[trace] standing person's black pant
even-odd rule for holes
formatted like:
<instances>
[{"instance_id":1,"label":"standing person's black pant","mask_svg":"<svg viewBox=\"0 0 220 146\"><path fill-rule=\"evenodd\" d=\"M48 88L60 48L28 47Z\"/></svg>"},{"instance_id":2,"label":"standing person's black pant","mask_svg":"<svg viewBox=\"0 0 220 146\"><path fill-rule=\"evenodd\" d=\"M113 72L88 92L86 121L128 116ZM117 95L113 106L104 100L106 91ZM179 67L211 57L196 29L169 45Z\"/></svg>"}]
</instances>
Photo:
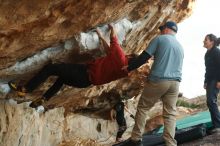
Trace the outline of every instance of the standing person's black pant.
<instances>
[{"instance_id":1,"label":"standing person's black pant","mask_svg":"<svg viewBox=\"0 0 220 146\"><path fill-rule=\"evenodd\" d=\"M124 132L126 131L127 127L126 121L124 117L123 116L123 120L119 119L121 120L117 119L116 119L119 127L118 130L116 138L121 138Z\"/></svg>"},{"instance_id":2,"label":"standing person's black pant","mask_svg":"<svg viewBox=\"0 0 220 146\"><path fill-rule=\"evenodd\" d=\"M59 91L63 84L69 85L72 86L79 88L83 88L87 87L92 84L91 83L89 80L89 76L87 72L87 65L83 64L67 64L64 63L60 64L50 64L46 65L43 69L39 71L39 73L30 80L25 86L27 92L31 92L35 89L42 83L50 76L58 76L57 80L55 82L46 92L43 96L46 100L48 100L55 94Z\"/></svg>"},{"instance_id":3,"label":"standing person's black pant","mask_svg":"<svg viewBox=\"0 0 220 146\"><path fill-rule=\"evenodd\" d=\"M212 123L214 128L220 128L220 113L218 107L218 102L217 102L219 90L220 89L216 88L217 80L212 80L207 82L206 92L207 100L207 105L209 109L211 117Z\"/></svg>"}]
</instances>

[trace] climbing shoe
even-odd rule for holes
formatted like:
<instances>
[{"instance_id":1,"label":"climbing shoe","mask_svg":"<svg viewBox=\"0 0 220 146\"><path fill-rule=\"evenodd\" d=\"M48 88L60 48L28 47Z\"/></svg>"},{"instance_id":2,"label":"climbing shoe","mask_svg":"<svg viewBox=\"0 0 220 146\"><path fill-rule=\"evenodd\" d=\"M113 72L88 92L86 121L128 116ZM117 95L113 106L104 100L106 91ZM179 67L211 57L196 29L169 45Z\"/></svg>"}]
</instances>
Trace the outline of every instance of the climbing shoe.
<instances>
[{"instance_id":1,"label":"climbing shoe","mask_svg":"<svg viewBox=\"0 0 220 146\"><path fill-rule=\"evenodd\" d=\"M19 97L24 97L26 94L25 89L21 86L19 86L13 82L8 82L8 84L10 88L11 89L16 92Z\"/></svg>"},{"instance_id":2,"label":"climbing shoe","mask_svg":"<svg viewBox=\"0 0 220 146\"><path fill-rule=\"evenodd\" d=\"M29 105L29 106L33 108L36 108L41 105L45 102L45 99L43 98L39 98L35 100Z\"/></svg>"}]
</instances>

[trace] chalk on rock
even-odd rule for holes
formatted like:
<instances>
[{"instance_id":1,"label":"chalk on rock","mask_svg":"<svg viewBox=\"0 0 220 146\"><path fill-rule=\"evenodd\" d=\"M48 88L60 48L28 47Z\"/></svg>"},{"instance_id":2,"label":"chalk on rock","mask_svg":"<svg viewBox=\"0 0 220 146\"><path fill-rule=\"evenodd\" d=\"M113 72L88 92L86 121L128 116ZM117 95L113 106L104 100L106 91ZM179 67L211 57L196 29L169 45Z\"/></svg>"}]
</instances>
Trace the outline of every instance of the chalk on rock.
<instances>
[{"instance_id":1,"label":"chalk on rock","mask_svg":"<svg viewBox=\"0 0 220 146\"><path fill-rule=\"evenodd\" d=\"M36 110L38 113L43 113L45 110L45 108L41 105L37 107Z\"/></svg>"}]
</instances>

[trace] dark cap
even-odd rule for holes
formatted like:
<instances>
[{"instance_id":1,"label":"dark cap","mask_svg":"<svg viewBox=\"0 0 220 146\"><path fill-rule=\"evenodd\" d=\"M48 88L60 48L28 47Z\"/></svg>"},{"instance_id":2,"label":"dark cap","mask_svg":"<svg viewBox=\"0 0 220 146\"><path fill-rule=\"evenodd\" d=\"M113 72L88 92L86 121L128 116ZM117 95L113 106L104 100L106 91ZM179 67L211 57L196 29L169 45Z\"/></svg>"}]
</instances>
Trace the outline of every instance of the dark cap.
<instances>
[{"instance_id":1,"label":"dark cap","mask_svg":"<svg viewBox=\"0 0 220 146\"><path fill-rule=\"evenodd\" d=\"M167 28L171 29L175 32L179 31L178 30L177 24L175 22L171 21L167 21L165 24L159 27L159 28L161 32L164 28L168 27Z\"/></svg>"}]
</instances>

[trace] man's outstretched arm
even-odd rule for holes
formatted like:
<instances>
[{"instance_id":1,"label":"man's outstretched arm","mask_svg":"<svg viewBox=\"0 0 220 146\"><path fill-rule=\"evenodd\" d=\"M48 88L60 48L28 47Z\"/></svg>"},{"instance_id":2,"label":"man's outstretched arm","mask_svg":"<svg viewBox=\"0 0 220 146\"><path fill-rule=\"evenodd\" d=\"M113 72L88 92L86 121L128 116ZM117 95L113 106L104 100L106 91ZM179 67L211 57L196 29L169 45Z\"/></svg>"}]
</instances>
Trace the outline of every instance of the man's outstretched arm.
<instances>
[{"instance_id":1,"label":"man's outstretched arm","mask_svg":"<svg viewBox=\"0 0 220 146\"><path fill-rule=\"evenodd\" d=\"M129 71L131 71L139 67L148 61L152 56L150 55L145 51L143 51L138 57L133 59L130 61L129 62L127 69Z\"/></svg>"}]
</instances>

